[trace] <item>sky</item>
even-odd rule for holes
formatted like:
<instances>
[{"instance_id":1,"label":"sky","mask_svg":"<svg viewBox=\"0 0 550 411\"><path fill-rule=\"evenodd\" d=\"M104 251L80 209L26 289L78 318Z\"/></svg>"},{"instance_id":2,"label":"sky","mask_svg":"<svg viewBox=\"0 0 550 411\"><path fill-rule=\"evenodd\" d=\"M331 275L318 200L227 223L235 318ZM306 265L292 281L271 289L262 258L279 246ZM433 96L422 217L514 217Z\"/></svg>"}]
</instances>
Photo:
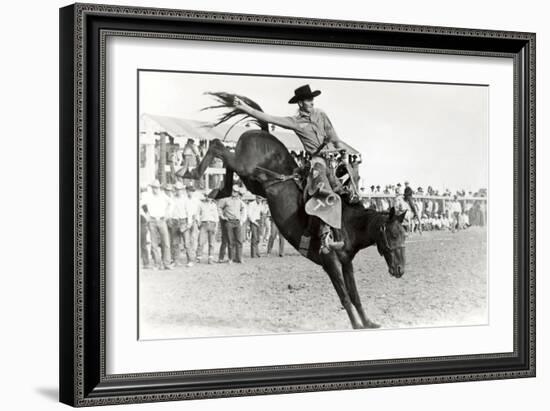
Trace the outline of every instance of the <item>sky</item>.
<instances>
[{"instance_id":1,"label":"sky","mask_svg":"<svg viewBox=\"0 0 550 411\"><path fill-rule=\"evenodd\" d=\"M215 102L203 93L209 91L225 91L244 95L255 101L269 114L284 116L296 114L297 104L287 104L297 87L307 84L314 90L321 90L321 94L314 99L315 106L326 112L340 138L362 153L363 162L360 167L361 182L362 186L394 184L408 180L414 188L430 186L440 189L475 191L480 188L488 188L488 86L412 83L381 81L259 76L200 73L156 72L141 71L140 76L140 113L212 121L221 112L213 110L199 111Z\"/></svg>"}]
</instances>

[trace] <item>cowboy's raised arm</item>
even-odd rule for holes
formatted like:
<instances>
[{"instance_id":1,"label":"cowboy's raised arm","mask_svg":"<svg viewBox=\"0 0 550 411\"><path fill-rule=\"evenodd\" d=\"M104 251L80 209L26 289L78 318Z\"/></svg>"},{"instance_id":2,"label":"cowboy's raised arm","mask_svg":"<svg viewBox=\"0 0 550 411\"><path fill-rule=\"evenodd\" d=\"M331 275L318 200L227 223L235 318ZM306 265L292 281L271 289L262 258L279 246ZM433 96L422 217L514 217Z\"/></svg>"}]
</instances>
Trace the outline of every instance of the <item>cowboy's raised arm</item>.
<instances>
[{"instance_id":1,"label":"cowboy's raised arm","mask_svg":"<svg viewBox=\"0 0 550 411\"><path fill-rule=\"evenodd\" d=\"M234 100L233 105L237 108L243 111L247 114L261 121L265 122L279 126L283 128L294 130L297 128L297 123L292 117L274 116L255 109L246 104L242 100L235 96Z\"/></svg>"},{"instance_id":2,"label":"cowboy's raised arm","mask_svg":"<svg viewBox=\"0 0 550 411\"><path fill-rule=\"evenodd\" d=\"M324 127L328 141L332 143L337 149L344 148L339 137L338 136L329 118L324 111L320 110L319 110L321 115L323 119Z\"/></svg>"}]
</instances>

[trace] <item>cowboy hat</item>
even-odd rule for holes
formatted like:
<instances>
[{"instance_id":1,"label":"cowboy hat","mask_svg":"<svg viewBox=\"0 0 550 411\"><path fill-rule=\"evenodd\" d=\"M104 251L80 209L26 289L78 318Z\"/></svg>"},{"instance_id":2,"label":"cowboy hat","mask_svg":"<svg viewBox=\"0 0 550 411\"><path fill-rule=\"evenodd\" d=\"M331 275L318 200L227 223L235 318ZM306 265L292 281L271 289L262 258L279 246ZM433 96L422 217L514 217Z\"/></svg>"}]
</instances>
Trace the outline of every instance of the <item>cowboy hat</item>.
<instances>
[{"instance_id":1,"label":"cowboy hat","mask_svg":"<svg viewBox=\"0 0 550 411\"><path fill-rule=\"evenodd\" d=\"M304 100L313 98L321 94L321 90L316 90L312 92L309 85L307 84L298 88L294 90L294 96L288 101L289 105L297 102L301 100Z\"/></svg>"},{"instance_id":2,"label":"cowboy hat","mask_svg":"<svg viewBox=\"0 0 550 411\"><path fill-rule=\"evenodd\" d=\"M160 188L160 182L158 180L154 180L150 185L152 187Z\"/></svg>"}]
</instances>

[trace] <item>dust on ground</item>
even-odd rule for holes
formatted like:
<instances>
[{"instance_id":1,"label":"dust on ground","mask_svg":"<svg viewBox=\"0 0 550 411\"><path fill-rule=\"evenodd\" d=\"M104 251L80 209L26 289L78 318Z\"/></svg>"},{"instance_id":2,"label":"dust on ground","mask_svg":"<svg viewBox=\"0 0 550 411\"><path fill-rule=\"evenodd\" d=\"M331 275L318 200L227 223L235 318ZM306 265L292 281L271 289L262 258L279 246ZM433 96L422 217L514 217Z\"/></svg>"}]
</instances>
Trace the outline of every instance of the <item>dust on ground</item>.
<instances>
[{"instance_id":1,"label":"dust on ground","mask_svg":"<svg viewBox=\"0 0 550 411\"><path fill-rule=\"evenodd\" d=\"M264 334L340 330L351 330L348 318L327 275L322 269L303 257L287 244L284 257L265 255L265 245L261 248L262 258L249 259L249 250L245 250L244 264L196 264L192 267L180 267L173 270L140 270L139 277L140 300L139 327L141 339L151 339ZM487 242L485 229L473 227L457 233L434 231L409 236L406 245L407 262L405 275L398 279L389 275L385 261L373 247L361 251L354 260L357 285L367 316L385 328L399 328L487 324L487 277L486 256Z\"/></svg>"}]
</instances>

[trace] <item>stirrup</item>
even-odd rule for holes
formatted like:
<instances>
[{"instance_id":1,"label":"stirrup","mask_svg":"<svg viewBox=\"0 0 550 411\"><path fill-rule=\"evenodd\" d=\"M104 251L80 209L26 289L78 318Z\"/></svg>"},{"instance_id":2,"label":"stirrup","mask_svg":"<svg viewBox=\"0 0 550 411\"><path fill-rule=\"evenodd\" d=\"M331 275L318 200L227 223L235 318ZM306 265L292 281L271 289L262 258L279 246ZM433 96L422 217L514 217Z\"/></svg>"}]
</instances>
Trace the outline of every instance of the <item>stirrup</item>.
<instances>
[{"instance_id":1,"label":"stirrup","mask_svg":"<svg viewBox=\"0 0 550 411\"><path fill-rule=\"evenodd\" d=\"M342 241L332 241L328 246L333 250L340 250L343 248L344 248L345 243Z\"/></svg>"},{"instance_id":2,"label":"stirrup","mask_svg":"<svg viewBox=\"0 0 550 411\"><path fill-rule=\"evenodd\" d=\"M332 230L329 230L321 239L321 251L325 254L326 254L332 250L341 250L344 246L344 242L342 241L334 241L333 239Z\"/></svg>"}]
</instances>

